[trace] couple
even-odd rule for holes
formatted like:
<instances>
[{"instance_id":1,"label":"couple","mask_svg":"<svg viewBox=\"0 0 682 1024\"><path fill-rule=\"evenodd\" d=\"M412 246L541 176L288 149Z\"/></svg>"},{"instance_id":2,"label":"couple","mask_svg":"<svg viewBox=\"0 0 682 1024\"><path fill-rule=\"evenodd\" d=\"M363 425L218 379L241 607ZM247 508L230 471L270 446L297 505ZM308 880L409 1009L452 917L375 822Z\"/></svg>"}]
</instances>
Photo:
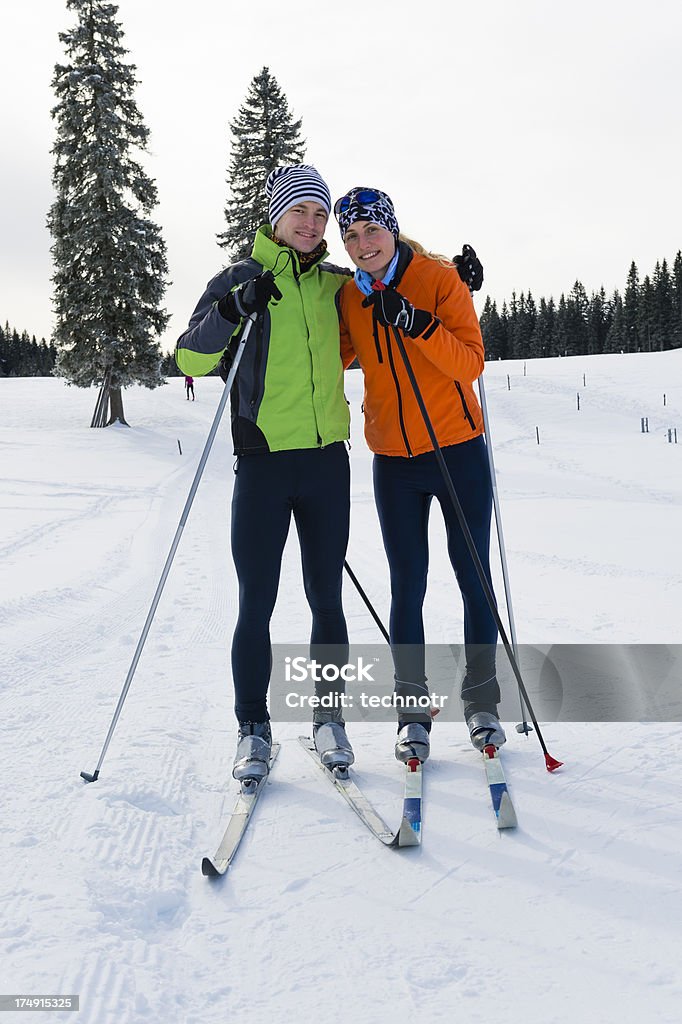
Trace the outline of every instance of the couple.
<instances>
[{"instance_id":1,"label":"couple","mask_svg":"<svg viewBox=\"0 0 682 1024\"><path fill-rule=\"evenodd\" d=\"M467 282L480 266L434 257L401 235L391 199L382 191L356 186L335 203L334 213L355 274L325 262L324 232L333 207L329 188L313 166L298 165L273 169L266 182L270 224L257 229L251 256L214 276L177 343L176 360L181 371L199 377L220 363L224 380L246 317L256 315L231 394L233 436L237 461L232 503L231 546L239 584L239 614L231 649L239 736L233 774L240 782L267 775L272 736L266 702L271 668L269 624L277 596L282 555L293 511L300 543L305 593L312 612L311 658L317 644L335 648L340 664L345 660L349 640L340 596L350 517L349 412L343 389L343 371L357 358L364 375L365 436L372 452L375 499L391 578L390 634L398 695L425 695L423 606L428 571L428 516L433 496L438 500L446 523L448 552L462 594L467 665L461 691L473 746L500 745L506 740L496 712L500 696L495 671L497 628L440 473L433 448L395 340L399 330L488 580L492 491L480 409L472 385L484 369L484 346ZM341 711L317 709L313 721L314 741L322 762L331 769L354 762ZM428 714L400 713L395 753L399 761L429 757L431 720Z\"/></svg>"}]
</instances>

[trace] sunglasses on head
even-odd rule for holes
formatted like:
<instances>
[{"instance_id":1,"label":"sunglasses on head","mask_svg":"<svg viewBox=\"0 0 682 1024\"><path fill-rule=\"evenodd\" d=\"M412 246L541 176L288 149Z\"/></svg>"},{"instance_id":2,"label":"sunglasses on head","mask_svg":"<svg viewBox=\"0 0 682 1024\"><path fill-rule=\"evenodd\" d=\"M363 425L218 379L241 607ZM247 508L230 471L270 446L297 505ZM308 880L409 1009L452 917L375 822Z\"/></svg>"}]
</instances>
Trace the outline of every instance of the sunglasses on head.
<instances>
[{"instance_id":1,"label":"sunglasses on head","mask_svg":"<svg viewBox=\"0 0 682 1024\"><path fill-rule=\"evenodd\" d=\"M354 190L340 198L336 203L334 207L334 213L337 218L348 210L352 203L357 203L361 205L371 205L377 202L382 198L382 194L373 189L361 189Z\"/></svg>"}]
</instances>

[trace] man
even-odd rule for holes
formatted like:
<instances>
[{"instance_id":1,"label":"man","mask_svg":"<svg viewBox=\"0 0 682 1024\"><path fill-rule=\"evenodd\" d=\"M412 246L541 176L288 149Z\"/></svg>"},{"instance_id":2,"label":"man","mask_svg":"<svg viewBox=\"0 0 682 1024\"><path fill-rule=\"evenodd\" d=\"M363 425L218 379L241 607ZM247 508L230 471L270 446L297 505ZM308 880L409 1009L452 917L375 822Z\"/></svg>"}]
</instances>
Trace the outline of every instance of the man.
<instances>
[{"instance_id":1,"label":"man","mask_svg":"<svg viewBox=\"0 0 682 1024\"><path fill-rule=\"evenodd\" d=\"M348 635L341 600L343 566L349 533L350 481L346 441L349 436L349 413L343 390L336 294L347 279L347 272L323 262L327 250L323 235L332 208L329 189L315 168L305 165L275 168L266 181L270 224L258 228L250 257L223 270L210 281L177 345L176 360L181 371L198 377L211 371L220 361L227 370L247 316L257 315L231 393L232 431L237 462L232 504L231 546L239 584L239 614L232 642L232 665L239 736L233 774L239 781L258 780L267 775L272 742L267 700L271 663L269 624L277 596L282 555L293 513L300 543L305 593L312 612L311 659L317 645L332 646L341 665L347 660ZM340 710L315 710L313 725L315 744L323 764L330 768L352 764L354 757Z\"/></svg>"}]
</instances>

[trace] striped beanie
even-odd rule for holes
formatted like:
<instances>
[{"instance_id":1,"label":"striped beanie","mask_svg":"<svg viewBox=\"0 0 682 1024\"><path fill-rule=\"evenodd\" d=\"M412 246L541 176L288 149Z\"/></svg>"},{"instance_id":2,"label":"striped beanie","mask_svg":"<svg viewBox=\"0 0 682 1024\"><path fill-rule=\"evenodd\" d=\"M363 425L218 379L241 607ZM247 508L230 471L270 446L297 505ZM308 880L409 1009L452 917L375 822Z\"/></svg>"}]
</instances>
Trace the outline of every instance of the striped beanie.
<instances>
[{"instance_id":1,"label":"striped beanie","mask_svg":"<svg viewBox=\"0 0 682 1024\"><path fill-rule=\"evenodd\" d=\"M328 217L331 211L331 195L328 187L316 169L309 165L278 166L268 176L265 187L266 195L269 201L269 215L270 223L273 228L287 210L304 201L316 202L324 208Z\"/></svg>"}]
</instances>

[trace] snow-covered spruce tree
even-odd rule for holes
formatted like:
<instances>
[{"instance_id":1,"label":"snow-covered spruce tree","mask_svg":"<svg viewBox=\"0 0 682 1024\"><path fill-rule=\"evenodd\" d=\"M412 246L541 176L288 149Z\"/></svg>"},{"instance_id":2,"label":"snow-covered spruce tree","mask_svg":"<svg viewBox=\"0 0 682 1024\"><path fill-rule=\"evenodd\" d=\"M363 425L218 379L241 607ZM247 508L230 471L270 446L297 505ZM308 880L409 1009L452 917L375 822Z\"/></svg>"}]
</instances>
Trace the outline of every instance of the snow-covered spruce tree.
<instances>
[{"instance_id":1,"label":"snow-covered spruce tree","mask_svg":"<svg viewBox=\"0 0 682 1024\"><path fill-rule=\"evenodd\" d=\"M138 159L147 143L149 133L134 100L135 66L126 62L116 4L92 0L67 0L66 5L79 19L74 29L60 34L69 63L56 65L52 83L58 102L51 113L57 124L53 178L56 196L47 219L53 237L55 329L53 338L59 350L55 373L78 387L102 384L111 404L109 422L125 423L121 389L136 383L153 389L164 382L160 372L162 353L157 339L170 318L161 305L167 282L166 248L157 225L148 218L157 201L156 185L145 173ZM106 423L106 403L98 426Z\"/></svg>"},{"instance_id":2,"label":"snow-covered spruce tree","mask_svg":"<svg viewBox=\"0 0 682 1024\"><path fill-rule=\"evenodd\" d=\"M302 162L305 151L305 142L300 136L302 120L293 121L286 98L268 68L264 67L252 80L245 102L230 125L232 134L230 163L227 181L230 191L230 197L224 211L227 229L217 235L219 246L229 249L231 261L240 260L250 255L255 233L259 226L268 222L268 207L263 188L268 175L276 166Z\"/></svg>"}]
</instances>

